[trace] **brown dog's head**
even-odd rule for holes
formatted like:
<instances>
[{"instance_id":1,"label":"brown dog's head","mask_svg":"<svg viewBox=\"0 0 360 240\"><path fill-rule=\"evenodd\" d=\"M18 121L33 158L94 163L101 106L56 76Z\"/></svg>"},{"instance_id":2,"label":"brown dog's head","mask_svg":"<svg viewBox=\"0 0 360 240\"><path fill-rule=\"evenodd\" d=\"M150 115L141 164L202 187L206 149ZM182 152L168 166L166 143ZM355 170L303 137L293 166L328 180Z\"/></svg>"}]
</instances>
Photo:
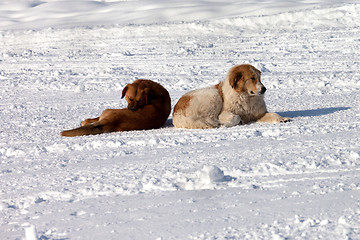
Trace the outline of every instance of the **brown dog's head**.
<instances>
[{"instance_id":1,"label":"brown dog's head","mask_svg":"<svg viewBox=\"0 0 360 240\"><path fill-rule=\"evenodd\" d=\"M126 94L126 100L128 104L128 109L134 111L135 111L143 107L147 104L148 104L149 98L149 88L145 87L141 87L137 84L129 84L123 89L122 94L122 99Z\"/></svg>"},{"instance_id":2,"label":"brown dog's head","mask_svg":"<svg viewBox=\"0 0 360 240\"><path fill-rule=\"evenodd\" d=\"M261 72L257 69L251 65L247 64L243 64L245 65L239 65L232 68L229 72L228 76L227 76L229 83L234 90L239 93L246 93L251 96L259 96L264 94L266 90L264 86L261 82Z\"/></svg>"}]
</instances>

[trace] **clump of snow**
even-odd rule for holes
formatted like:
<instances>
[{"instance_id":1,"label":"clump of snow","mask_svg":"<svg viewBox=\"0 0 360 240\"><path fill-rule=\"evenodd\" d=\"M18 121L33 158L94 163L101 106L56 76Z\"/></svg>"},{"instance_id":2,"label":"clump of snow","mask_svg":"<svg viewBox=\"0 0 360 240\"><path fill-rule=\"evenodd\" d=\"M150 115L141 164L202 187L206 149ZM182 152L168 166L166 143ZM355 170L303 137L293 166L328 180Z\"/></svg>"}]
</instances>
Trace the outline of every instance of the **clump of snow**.
<instances>
[{"instance_id":1,"label":"clump of snow","mask_svg":"<svg viewBox=\"0 0 360 240\"><path fill-rule=\"evenodd\" d=\"M360 158L360 157L359 153L352 151L350 151L349 155L349 159L352 161L358 161Z\"/></svg>"},{"instance_id":2,"label":"clump of snow","mask_svg":"<svg viewBox=\"0 0 360 240\"><path fill-rule=\"evenodd\" d=\"M33 225L29 225L31 226L25 227L25 240L38 240L38 237L36 227Z\"/></svg>"},{"instance_id":3,"label":"clump of snow","mask_svg":"<svg viewBox=\"0 0 360 240\"><path fill-rule=\"evenodd\" d=\"M205 165L201 170L197 172L198 177L203 181L209 183L213 183L220 182L224 180L224 173L221 169L216 166L207 166Z\"/></svg>"}]
</instances>

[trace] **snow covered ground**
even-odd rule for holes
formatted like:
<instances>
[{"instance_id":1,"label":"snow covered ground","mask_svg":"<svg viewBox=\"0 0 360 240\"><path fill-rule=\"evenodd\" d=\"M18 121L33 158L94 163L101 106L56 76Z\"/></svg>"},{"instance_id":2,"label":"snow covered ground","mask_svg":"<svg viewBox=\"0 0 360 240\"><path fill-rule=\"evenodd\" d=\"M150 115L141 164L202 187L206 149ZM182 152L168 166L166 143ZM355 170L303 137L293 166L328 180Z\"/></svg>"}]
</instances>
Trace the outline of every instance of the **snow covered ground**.
<instances>
[{"instance_id":1,"label":"snow covered ground","mask_svg":"<svg viewBox=\"0 0 360 240\"><path fill-rule=\"evenodd\" d=\"M17 0L0 2L0 115L3 125L0 131L0 233L1 239L273 239L360 239L360 5L358 1L252 0L245 1L185 0L104 1ZM83 119L98 116L104 109L126 107L125 100L120 99L122 88L137 78L148 78L160 83L170 91L173 107L182 94L192 89L216 84L224 78L230 67L248 62L261 70L263 82L267 89L266 101L269 110L293 118L291 123L273 125L257 123L229 128L198 130L175 129L170 118L163 129L138 131L71 138L60 137L60 131L78 126Z\"/></svg>"}]
</instances>

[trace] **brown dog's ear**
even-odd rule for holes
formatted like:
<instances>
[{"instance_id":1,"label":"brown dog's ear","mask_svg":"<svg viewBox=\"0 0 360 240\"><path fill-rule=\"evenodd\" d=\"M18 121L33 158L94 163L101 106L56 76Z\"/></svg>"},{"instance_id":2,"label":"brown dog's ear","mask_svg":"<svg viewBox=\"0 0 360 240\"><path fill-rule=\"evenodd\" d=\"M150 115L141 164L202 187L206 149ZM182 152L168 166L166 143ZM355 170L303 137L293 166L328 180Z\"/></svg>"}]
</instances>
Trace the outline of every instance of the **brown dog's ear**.
<instances>
[{"instance_id":1,"label":"brown dog's ear","mask_svg":"<svg viewBox=\"0 0 360 240\"><path fill-rule=\"evenodd\" d=\"M146 105L150 103L150 89L147 87L143 89L143 94L144 96L146 101Z\"/></svg>"},{"instance_id":2,"label":"brown dog's ear","mask_svg":"<svg viewBox=\"0 0 360 240\"><path fill-rule=\"evenodd\" d=\"M230 73L229 76L229 82L232 88L236 88L238 83L241 79L243 75L242 72L234 71Z\"/></svg>"},{"instance_id":3,"label":"brown dog's ear","mask_svg":"<svg viewBox=\"0 0 360 240\"><path fill-rule=\"evenodd\" d=\"M124 97L128 89L128 85L126 85L122 92L122 94L121 98L125 98Z\"/></svg>"}]
</instances>

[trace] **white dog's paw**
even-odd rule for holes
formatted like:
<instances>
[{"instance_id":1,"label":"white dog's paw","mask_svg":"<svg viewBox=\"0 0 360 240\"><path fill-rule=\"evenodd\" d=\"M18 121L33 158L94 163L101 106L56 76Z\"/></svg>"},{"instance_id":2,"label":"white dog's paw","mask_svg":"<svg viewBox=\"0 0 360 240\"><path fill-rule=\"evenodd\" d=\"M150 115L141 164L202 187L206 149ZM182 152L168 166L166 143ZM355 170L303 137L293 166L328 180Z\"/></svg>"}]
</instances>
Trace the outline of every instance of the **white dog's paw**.
<instances>
[{"instance_id":1,"label":"white dog's paw","mask_svg":"<svg viewBox=\"0 0 360 240\"><path fill-rule=\"evenodd\" d=\"M292 121L291 120L291 118L286 117L282 117L279 119L279 123L284 123Z\"/></svg>"},{"instance_id":2,"label":"white dog's paw","mask_svg":"<svg viewBox=\"0 0 360 240\"><path fill-rule=\"evenodd\" d=\"M258 122L276 123L283 123L290 122L291 120L290 118L286 117L282 117L276 113L266 113L263 117L258 120Z\"/></svg>"},{"instance_id":3,"label":"white dog's paw","mask_svg":"<svg viewBox=\"0 0 360 240\"><path fill-rule=\"evenodd\" d=\"M210 128L216 128L221 126L220 122L218 120L210 118L207 118L205 122L206 122L206 123L209 127Z\"/></svg>"},{"instance_id":4,"label":"white dog's paw","mask_svg":"<svg viewBox=\"0 0 360 240\"><path fill-rule=\"evenodd\" d=\"M236 115L230 112L222 112L219 116L219 120L222 126L227 127L231 127L237 125L242 124L242 121L239 115Z\"/></svg>"}]
</instances>

